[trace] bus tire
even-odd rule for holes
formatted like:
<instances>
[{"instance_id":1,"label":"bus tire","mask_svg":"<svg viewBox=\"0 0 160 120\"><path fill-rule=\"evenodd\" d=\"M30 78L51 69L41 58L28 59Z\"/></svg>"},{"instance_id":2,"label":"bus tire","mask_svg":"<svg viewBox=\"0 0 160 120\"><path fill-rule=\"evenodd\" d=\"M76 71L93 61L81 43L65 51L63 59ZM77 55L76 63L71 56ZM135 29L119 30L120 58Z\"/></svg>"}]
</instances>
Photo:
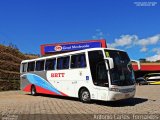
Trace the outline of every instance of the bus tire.
<instances>
[{"instance_id":1,"label":"bus tire","mask_svg":"<svg viewBox=\"0 0 160 120\"><path fill-rule=\"evenodd\" d=\"M37 95L36 88L33 84L31 87L31 95L36 96Z\"/></svg>"},{"instance_id":2,"label":"bus tire","mask_svg":"<svg viewBox=\"0 0 160 120\"><path fill-rule=\"evenodd\" d=\"M80 93L80 101L84 103L89 103L91 99L90 98L90 94L88 90L86 89L82 89Z\"/></svg>"}]
</instances>

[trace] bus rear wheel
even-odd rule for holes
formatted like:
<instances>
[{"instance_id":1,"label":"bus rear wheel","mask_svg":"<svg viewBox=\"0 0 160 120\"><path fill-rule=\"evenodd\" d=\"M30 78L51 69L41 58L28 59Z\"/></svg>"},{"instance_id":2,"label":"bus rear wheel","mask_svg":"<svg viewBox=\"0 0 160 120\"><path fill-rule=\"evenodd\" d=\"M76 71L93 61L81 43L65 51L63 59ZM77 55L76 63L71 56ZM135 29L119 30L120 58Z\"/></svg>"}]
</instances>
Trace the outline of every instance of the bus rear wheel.
<instances>
[{"instance_id":1,"label":"bus rear wheel","mask_svg":"<svg viewBox=\"0 0 160 120\"><path fill-rule=\"evenodd\" d=\"M31 88L31 95L36 96L37 94L36 89L34 85L32 85Z\"/></svg>"},{"instance_id":2,"label":"bus rear wheel","mask_svg":"<svg viewBox=\"0 0 160 120\"><path fill-rule=\"evenodd\" d=\"M80 93L80 101L84 103L89 103L91 99L90 98L90 94L88 90L86 89L82 89Z\"/></svg>"}]
</instances>

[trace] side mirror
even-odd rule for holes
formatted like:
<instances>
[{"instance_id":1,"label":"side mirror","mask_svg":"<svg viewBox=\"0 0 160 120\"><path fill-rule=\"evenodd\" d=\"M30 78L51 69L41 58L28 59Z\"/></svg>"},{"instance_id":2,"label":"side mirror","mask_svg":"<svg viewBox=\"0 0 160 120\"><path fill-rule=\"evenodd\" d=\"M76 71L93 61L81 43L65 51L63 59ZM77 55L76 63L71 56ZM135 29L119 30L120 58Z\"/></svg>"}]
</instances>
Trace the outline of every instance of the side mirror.
<instances>
[{"instance_id":1,"label":"side mirror","mask_svg":"<svg viewBox=\"0 0 160 120\"><path fill-rule=\"evenodd\" d=\"M107 60L109 64L110 69L113 69L114 67L114 63L112 58L107 58Z\"/></svg>"}]
</instances>

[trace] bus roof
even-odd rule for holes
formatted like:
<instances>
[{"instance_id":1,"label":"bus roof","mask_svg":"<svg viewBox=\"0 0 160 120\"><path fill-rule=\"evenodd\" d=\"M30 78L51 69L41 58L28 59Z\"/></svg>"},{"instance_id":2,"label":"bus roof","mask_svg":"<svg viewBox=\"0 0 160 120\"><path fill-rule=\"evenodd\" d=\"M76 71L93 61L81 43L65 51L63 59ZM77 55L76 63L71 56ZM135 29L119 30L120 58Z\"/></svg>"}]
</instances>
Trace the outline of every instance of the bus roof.
<instances>
[{"instance_id":1,"label":"bus roof","mask_svg":"<svg viewBox=\"0 0 160 120\"><path fill-rule=\"evenodd\" d=\"M39 60L43 60L49 58L47 59L55 57L66 56L70 54L83 53L84 52L96 50L105 50L103 49L110 50L115 50L125 52L125 51L117 49L111 48L89 48L91 49L87 49L75 51L64 53L53 55L41 57L33 59L25 60L24 60L20 63L30 62Z\"/></svg>"}]
</instances>

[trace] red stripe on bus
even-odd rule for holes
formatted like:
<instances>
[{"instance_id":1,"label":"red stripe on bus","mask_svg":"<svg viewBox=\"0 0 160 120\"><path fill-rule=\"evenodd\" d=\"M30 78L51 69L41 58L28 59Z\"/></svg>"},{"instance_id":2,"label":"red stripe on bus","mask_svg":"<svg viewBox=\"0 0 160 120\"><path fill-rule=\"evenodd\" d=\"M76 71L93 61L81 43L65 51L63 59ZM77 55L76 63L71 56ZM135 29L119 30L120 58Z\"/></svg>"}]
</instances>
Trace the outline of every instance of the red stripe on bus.
<instances>
[{"instance_id":1,"label":"red stripe on bus","mask_svg":"<svg viewBox=\"0 0 160 120\"><path fill-rule=\"evenodd\" d=\"M60 95L56 93L49 90L43 88L39 86L36 86L35 84L36 90L36 92L39 93L47 94L56 95ZM27 85L23 90L23 91L30 92L31 90L31 84ZM65 93L58 91L62 94L61 95L62 96L69 96L65 94Z\"/></svg>"},{"instance_id":2,"label":"red stripe on bus","mask_svg":"<svg viewBox=\"0 0 160 120\"><path fill-rule=\"evenodd\" d=\"M43 88L39 86L36 86L36 89L37 93L41 93L54 95L60 95L56 93L49 90Z\"/></svg>"},{"instance_id":3,"label":"red stripe on bus","mask_svg":"<svg viewBox=\"0 0 160 120\"><path fill-rule=\"evenodd\" d=\"M27 85L23 90L23 91L30 92L31 90L31 84Z\"/></svg>"}]
</instances>

